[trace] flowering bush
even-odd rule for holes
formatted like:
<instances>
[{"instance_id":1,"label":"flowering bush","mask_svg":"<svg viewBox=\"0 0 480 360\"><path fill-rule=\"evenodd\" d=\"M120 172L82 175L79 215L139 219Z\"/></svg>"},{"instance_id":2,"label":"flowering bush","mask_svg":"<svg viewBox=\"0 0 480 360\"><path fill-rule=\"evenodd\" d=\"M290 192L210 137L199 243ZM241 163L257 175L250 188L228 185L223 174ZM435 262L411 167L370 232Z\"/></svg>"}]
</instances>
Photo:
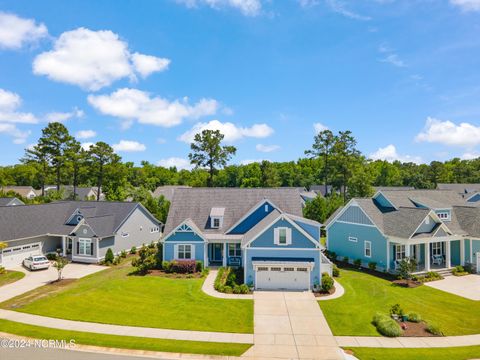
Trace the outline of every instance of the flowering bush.
<instances>
[{"instance_id":1,"label":"flowering bush","mask_svg":"<svg viewBox=\"0 0 480 360\"><path fill-rule=\"evenodd\" d=\"M172 262L170 268L170 272L174 273L187 274L195 273L196 269L196 261L194 260L177 260Z\"/></svg>"}]
</instances>

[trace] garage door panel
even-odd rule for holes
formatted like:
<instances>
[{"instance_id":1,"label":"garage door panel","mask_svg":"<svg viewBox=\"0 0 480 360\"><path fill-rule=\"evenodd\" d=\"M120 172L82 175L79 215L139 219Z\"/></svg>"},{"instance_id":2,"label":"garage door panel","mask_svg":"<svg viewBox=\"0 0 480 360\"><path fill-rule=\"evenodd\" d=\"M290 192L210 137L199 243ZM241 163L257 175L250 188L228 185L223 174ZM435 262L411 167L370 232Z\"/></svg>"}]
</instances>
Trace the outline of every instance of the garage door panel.
<instances>
[{"instance_id":1,"label":"garage door panel","mask_svg":"<svg viewBox=\"0 0 480 360\"><path fill-rule=\"evenodd\" d=\"M308 290L310 287L310 274L307 268L303 267L295 267L291 266L279 267L272 266L270 267L258 267L256 271L256 285L257 289L274 290L276 289L281 290Z\"/></svg>"},{"instance_id":2,"label":"garage door panel","mask_svg":"<svg viewBox=\"0 0 480 360\"><path fill-rule=\"evenodd\" d=\"M3 250L1 257L2 261L2 266L8 268L16 267L21 266L24 259L30 256L35 255L42 254L41 247L41 243L35 243L33 244L25 244L17 246L12 246Z\"/></svg>"}]
</instances>

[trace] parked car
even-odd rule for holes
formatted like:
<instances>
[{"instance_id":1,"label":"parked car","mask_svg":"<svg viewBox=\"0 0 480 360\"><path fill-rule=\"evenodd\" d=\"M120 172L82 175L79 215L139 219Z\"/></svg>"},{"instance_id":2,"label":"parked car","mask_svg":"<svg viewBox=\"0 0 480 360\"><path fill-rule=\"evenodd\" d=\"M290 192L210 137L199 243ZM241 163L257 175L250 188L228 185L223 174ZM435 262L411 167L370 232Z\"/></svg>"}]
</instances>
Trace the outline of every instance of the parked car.
<instances>
[{"instance_id":1,"label":"parked car","mask_svg":"<svg viewBox=\"0 0 480 360\"><path fill-rule=\"evenodd\" d=\"M31 270L48 269L50 265L49 261L45 256L41 255L34 255L24 259L23 264L25 267Z\"/></svg>"}]
</instances>

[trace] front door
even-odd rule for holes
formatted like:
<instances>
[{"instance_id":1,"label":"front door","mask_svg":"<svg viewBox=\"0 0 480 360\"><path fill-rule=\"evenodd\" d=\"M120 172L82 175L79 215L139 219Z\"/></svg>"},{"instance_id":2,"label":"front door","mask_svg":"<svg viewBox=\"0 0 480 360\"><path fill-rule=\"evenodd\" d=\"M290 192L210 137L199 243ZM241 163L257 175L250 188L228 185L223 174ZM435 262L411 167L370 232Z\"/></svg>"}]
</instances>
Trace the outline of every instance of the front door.
<instances>
[{"instance_id":1,"label":"front door","mask_svg":"<svg viewBox=\"0 0 480 360\"><path fill-rule=\"evenodd\" d=\"M213 245L212 243L212 261L217 262L222 262L223 258L222 254L223 250L223 244L218 243L214 243Z\"/></svg>"}]
</instances>

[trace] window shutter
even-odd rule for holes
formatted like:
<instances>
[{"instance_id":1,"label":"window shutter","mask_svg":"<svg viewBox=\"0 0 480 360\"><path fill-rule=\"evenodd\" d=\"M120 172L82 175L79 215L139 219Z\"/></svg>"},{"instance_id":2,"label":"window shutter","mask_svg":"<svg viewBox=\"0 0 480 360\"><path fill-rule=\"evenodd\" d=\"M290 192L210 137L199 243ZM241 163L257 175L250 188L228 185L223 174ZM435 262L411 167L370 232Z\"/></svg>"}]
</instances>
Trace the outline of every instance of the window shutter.
<instances>
[{"instance_id":1,"label":"window shutter","mask_svg":"<svg viewBox=\"0 0 480 360\"><path fill-rule=\"evenodd\" d=\"M176 245L174 245L174 259L178 259L178 244Z\"/></svg>"},{"instance_id":2,"label":"window shutter","mask_svg":"<svg viewBox=\"0 0 480 360\"><path fill-rule=\"evenodd\" d=\"M292 230L291 228L287 228L286 231L286 239L287 245L291 245L292 243Z\"/></svg>"},{"instance_id":3,"label":"window shutter","mask_svg":"<svg viewBox=\"0 0 480 360\"><path fill-rule=\"evenodd\" d=\"M94 248L93 244L94 246L94 241L91 241L90 246L90 255L94 256L93 255L93 246Z\"/></svg>"},{"instance_id":4,"label":"window shutter","mask_svg":"<svg viewBox=\"0 0 480 360\"><path fill-rule=\"evenodd\" d=\"M195 245L191 245L191 258L189 259L196 259L195 252Z\"/></svg>"},{"instance_id":5,"label":"window shutter","mask_svg":"<svg viewBox=\"0 0 480 360\"><path fill-rule=\"evenodd\" d=\"M274 244L278 245L279 243L279 230L278 228L274 228Z\"/></svg>"},{"instance_id":6,"label":"window shutter","mask_svg":"<svg viewBox=\"0 0 480 360\"><path fill-rule=\"evenodd\" d=\"M79 254L79 239L77 239L76 248L76 253Z\"/></svg>"}]
</instances>

